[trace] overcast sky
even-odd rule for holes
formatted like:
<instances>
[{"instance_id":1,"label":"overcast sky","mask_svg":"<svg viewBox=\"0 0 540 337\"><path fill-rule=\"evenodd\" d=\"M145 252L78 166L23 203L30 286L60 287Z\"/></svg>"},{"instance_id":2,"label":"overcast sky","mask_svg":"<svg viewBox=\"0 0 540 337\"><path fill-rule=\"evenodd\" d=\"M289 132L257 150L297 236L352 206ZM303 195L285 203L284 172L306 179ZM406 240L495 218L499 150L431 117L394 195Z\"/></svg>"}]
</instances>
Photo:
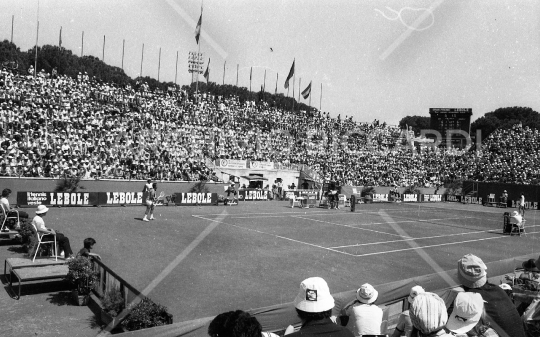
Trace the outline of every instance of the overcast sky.
<instances>
[{"instance_id":1,"label":"overcast sky","mask_svg":"<svg viewBox=\"0 0 540 337\"><path fill-rule=\"evenodd\" d=\"M279 73L278 92L287 93L282 85L292 63L296 59L296 97L300 78L302 90L313 80L312 105L318 108L322 84L322 109L334 115L351 116L360 121L380 120L395 125L406 115L427 115L430 107L473 108L473 120L499 107L526 106L540 112L539 33L540 2L535 0L416 0L404 1L382 0L365 1L341 0L204 0L202 48L206 61L211 58L211 80L222 84L224 62L226 61L225 83L236 84L236 69L239 64L239 85L249 87L249 71L253 65L252 90L259 90L266 70L266 90L273 93ZM193 33L200 14L201 2L188 0L39 0L39 44L57 44L61 25L63 46L80 56L82 31L84 31L84 54L102 58L103 38L106 34L105 63L121 67L122 42L125 38L124 69L129 76L136 77L140 74L142 47L144 42L143 75L157 78L159 51L161 47L160 81L174 81L176 56L179 52L177 84L188 84L191 78L187 71L188 52L198 50ZM10 40L12 15L14 15L14 42L25 51L35 44L38 13L38 0L0 0L0 38Z\"/></svg>"}]
</instances>

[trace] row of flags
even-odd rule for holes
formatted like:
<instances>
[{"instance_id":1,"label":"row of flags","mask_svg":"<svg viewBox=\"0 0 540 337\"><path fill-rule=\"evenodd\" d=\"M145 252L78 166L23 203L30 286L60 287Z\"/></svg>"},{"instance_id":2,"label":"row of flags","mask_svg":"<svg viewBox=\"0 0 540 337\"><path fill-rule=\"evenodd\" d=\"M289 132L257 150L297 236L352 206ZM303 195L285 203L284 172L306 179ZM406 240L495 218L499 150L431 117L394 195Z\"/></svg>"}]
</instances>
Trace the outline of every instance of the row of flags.
<instances>
[{"instance_id":1,"label":"row of flags","mask_svg":"<svg viewBox=\"0 0 540 337\"><path fill-rule=\"evenodd\" d=\"M197 44L199 44L202 22L202 16L203 8L201 5L201 12L195 31L195 37ZM284 85L285 89L289 89L289 83L290 79L294 77L295 71L295 59L294 59L288 75L285 81ZM311 80L309 84L301 93L305 100L310 96L312 83ZM209 81L210 71L209 67L210 63L210 57L209 59L206 70L204 73L204 76L207 82ZM250 70L250 83L252 79L252 67ZM277 82L276 84L276 94L277 92ZM266 78L266 71L265 76Z\"/></svg>"}]
</instances>

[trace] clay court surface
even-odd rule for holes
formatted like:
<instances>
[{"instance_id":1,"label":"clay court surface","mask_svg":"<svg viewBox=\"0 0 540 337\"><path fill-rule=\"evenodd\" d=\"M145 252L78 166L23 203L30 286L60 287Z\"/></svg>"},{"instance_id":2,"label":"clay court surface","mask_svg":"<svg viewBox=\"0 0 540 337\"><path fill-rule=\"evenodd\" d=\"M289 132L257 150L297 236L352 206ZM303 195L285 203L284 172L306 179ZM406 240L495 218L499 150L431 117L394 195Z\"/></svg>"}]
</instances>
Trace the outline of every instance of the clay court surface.
<instances>
[{"instance_id":1,"label":"clay court surface","mask_svg":"<svg viewBox=\"0 0 540 337\"><path fill-rule=\"evenodd\" d=\"M47 226L60 230L70 238L74 250L81 249L84 237L93 237L98 241L94 251L102 256L103 261L127 281L140 290L150 287L149 297L168 307L176 322L215 315L226 310L255 308L293 301L300 281L310 276L321 276L327 280L333 293L353 289L366 282L374 285L455 268L457 260L466 253L473 253L487 262L540 252L540 222L537 211L527 211L527 235L523 237L502 235L502 214L509 210L456 203L382 204L357 205L356 213L347 208L339 210L290 208L288 202L269 201L265 202L244 202L237 206L176 207L160 206L156 208L157 221L142 222L144 207L52 208L45 219ZM2 257L21 256L13 251L2 249Z\"/></svg>"}]
</instances>

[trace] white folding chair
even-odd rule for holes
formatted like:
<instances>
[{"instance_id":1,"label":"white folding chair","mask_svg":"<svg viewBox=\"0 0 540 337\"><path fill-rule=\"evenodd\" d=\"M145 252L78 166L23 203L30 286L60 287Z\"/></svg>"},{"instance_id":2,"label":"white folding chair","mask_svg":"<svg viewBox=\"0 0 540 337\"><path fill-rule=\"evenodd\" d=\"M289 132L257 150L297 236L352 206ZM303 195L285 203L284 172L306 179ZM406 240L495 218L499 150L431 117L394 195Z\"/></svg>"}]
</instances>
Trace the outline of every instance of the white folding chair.
<instances>
[{"instance_id":1,"label":"white folding chair","mask_svg":"<svg viewBox=\"0 0 540 337\"><path fill-rule=\"evenodd\" d=\"M8 212L4 209L4 206L0 204L0 208L2 209L3 217L2 226L1 224L0 232L3 231L8 219L16 219L18 224L20 223L19 216L19 212L16 210L11 211L16 213L16 216L8 216Z\"/></svg>"},{"instance_id":2,"label":"white folding chair","mask_svg":"<svg viewBox=\"0 0 540 337\"><path fill-rule=\"evenodd\" d=\"M293 194L291 197L291 208L294 208L295 204L300 207L302 207L302 205L301 200L298 200L296 196L296 195Z\"/></svg>"},{"instance_id":3,"label":"white folding chair","mask_svg":"<svg viewBox=\"0 0 540 337\"><path fill-rule=\"evenodd\" d=\"M524 235L526 235L525 228L525 224L526 220L524 218L520 223L516 223L516 222L511 220L512 228L510 234L510 235L517 234L520 236L523 234Z\"/></svg>"},{"instance_id":4,"label":"white folding chair","mask_svg":"<svg viewBox=\"0 0 540 337\"><path fill-rule=\"evenodd\" d=\"M164 205L165 198L165 194L162 190L156 201L156 205Z\"/></svg>"},{"instance_id":5,"label":"white folding chair","mask_svg":"<svg viewBox=\"0 0 540 337\"><path fill-rule=\"evenodd\" d=\"M34 256L32 260L34 262L38 252L41 245L42 244L53 244L53 252L55 259L56 262L57 260L57 255L56 234L55 234L48 232L41 232L37 230L36 226L32 223L32 225L36 233L37 238L38 240L38 244L35 250ZM43 241L43 237L47 235L52 235L54 239L52 240L54 241Z\"/></svg>"}]
</instances>

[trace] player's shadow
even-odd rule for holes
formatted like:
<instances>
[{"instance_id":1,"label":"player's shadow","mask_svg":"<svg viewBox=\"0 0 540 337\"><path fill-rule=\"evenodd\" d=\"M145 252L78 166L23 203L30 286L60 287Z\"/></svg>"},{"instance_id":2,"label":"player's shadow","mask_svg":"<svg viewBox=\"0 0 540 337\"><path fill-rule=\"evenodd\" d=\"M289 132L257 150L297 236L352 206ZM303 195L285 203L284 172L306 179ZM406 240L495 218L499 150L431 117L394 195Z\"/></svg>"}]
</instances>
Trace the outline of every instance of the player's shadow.
<instances>
[{"instance_id":1,"label":"player's shadow","mask_svg":"<svg viewBox=\"0 0 540 337\"><path fill-rule=\"evenodd\" d=\"M143 220L143 218L139 218L141 217L137 218L134 218L134 220L144 221Z\"/></svg>"}]
</instances>

